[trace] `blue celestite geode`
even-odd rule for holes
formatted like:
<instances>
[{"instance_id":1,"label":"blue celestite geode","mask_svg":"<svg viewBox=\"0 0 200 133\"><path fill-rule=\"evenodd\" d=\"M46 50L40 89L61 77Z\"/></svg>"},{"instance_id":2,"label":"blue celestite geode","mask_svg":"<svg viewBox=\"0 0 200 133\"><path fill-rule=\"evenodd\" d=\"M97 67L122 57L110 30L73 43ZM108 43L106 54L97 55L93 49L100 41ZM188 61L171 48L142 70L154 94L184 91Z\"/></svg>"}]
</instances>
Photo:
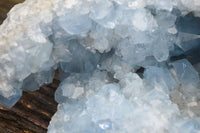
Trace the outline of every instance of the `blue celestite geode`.
<instances>
[{"instance_id":1,"label":"blue celestite geode","mask_svg":"<svg viewBox=\"0 0 200 133\"><path fill-rule=\"evenodd\" d=\"M32 91L37 90L41 86L52 82L55 70L59 68L61 83L55 94L55 99L59 103L58 110L53 117L48 128L48 133L159 133L200 133L200 106L199 99L200 93L199 76L200 68L198 62L200 62L200 17L200 0L33 0L26 0L24 3L16 5L9 13L7 18L0 27L0 104L6 107L12 107L22 95L22 90L28 90Z\"/></svg>"}]
</instances>

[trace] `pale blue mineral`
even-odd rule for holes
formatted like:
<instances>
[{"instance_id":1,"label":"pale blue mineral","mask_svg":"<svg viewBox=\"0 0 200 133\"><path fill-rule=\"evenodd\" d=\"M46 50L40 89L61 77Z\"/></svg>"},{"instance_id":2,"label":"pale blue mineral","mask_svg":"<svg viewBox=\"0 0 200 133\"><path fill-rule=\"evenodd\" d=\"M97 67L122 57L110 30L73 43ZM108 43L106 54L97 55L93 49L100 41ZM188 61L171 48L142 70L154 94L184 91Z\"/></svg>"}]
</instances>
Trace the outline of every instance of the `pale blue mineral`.
<instances>
[{"instance_id":1,"label":"pale blue mineral","mask_svg":"<svg viewBox=\"0 0 200 133\"><path fill-rule=\"evenodd\" d=\"M33 0L26 0L24 3L17 5L8 13L8 17L0 27L0 104L11 109L21 96L23 90L30 91L35 91L41 86L52 82L55 70L59 70L61 83L55 93L55 99L58 103L57 111L54 115L48 127L48 133L200 133L200 104L199 100L200 94L199 72L200 52L200 0Z\"/></svg>"}]
</instances>

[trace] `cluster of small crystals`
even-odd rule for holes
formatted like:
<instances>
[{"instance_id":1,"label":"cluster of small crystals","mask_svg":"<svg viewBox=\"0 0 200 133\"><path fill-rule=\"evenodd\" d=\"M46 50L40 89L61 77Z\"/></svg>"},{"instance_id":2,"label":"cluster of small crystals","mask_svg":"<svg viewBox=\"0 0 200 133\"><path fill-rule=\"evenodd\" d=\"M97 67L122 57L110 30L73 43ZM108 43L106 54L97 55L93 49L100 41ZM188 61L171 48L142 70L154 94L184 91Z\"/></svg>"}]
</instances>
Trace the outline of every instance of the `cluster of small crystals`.
<instances>
[{"instance_id":1,"label":"cluster of small crystals","mask_svg":"<svg viewBox=\"0 0 200 133\"><path fill-rule=\"evenodd\" d=\"M200 114L200 105L198 97L200 96L199 83L199 74L190 63L188 60L184 59L172 62L169 61L170 56L177 56L199 45L194 40L199 38L197 30L198 24L185 29L184 24L190 24L191 19L184 18L191 10L196 17L200 16L200 2L197 0L33 0L26 0L25 2L14 7L8 15L8 17L0 27L0 104L8 107L12 107L22 95L22 90L28 90L33 91L39 89L39 86L52 82L54 71L58 68L60 71L60 78L62 82L56 92L55 97L58 104L58 110L52 119L48 128L48 133L131 133L135 132L140 133L193 133L200 132L200 123L198 117ZM144 73L135 71L141 67L145 69Z\"/></svg>"},{"instance_id":2,"label":"cluster of small crystals","mask_svg":"<svg viewBox=\"0 0 200 133\"><path fill-rule=\"evenodd\" d=\"M152 66L147 67L143 75L145 77L141 78L136 73L128 71L124 68L120 66L114 66L122 68L123 74L117 76L117 81L111 79L106 71L103 72L96 69L92 74L73 74L63 81L56 92L56 99L59 104L58 106L58 110L52 119L48 128L48 133L63 133L67 132L72 133L145 133L198 133L200 130L200 124L198 119L200 106L197 99L200 94L200 90L197 88L199 80L199 76L197 72L187 60L183 59L175 62L171 64L174 69L169 71L166 67ZM180 89L176 89L179 85ZM174 99L172 101L170 97Z\"/></svg>"}]
</instances>

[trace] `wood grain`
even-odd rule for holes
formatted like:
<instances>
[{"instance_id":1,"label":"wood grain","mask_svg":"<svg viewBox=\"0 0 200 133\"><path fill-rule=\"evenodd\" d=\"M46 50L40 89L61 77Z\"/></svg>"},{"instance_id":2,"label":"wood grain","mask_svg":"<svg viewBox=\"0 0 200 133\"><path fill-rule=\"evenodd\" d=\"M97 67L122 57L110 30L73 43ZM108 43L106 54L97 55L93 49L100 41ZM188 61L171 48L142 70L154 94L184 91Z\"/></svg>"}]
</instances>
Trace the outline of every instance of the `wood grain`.
<instances>
[{"instance_id":1,"label":"wood grain","mask_svg":"<svg viewBox=\"0 0 200 133\"><path fill-rule=\"evenodd\" d=\"M58 72L57 74L56 72L54 80L52 84L41 87L39 90L33 92L25 91L24 90L23 95L20 99L15 106L10 109L5 108L1 106L0 107L0 133L46 133L47 131L47 127L52 116L56 111L57 105L57 104L54 99L54 93L60 82L59 81L57 77ZM23 0L0 0L0 25L6 17L8 12L14 5L18 3L23 2Z\"/></svg>"},{"instance_id":2,"label":"wood grain","mask_svg":"<svg viewBox=\"0 0 200 133\"><path fill-rule=\"evenodd\" d=\"M20 133L44 133L47 131L47 127L52 116L55 112L57 107L57 104L54 99L54 93L56 89L59 84L58 80L54 79L53 83L49 85L41 87L40 89L34 92L24 91L22 96L15 106L10 109L5 108L1 106L0 107L0 132L10 132L15 133L13 132Z\"/></svg>"}]
</instances>

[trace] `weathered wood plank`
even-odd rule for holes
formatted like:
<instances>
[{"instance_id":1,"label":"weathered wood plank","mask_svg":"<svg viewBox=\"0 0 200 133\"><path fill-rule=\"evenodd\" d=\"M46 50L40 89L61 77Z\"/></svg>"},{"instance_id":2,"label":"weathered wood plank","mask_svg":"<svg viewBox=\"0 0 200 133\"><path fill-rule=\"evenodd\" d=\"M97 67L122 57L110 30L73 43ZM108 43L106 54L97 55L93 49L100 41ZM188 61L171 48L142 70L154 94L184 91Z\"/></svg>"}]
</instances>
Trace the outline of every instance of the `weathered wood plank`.
<instances>
[{"instance_id":1,"label":"weathered wood plank","mask_svg":"<svg viewBox=\"0 0 200 133\"><path fill-rule=\"evenodd\" d=\"M55 87L50 87L53 86L58 86L59 82L57 80L53 80L55 81L50 85L41 87L40 90L38 90L34 92L24 91L22 96L15 106L10 109L5 108L1 106L0 107L0 133L3 132L15 132L19 133L23 132L30 133L44 133L47 131L47 127L52 116L55 112L57 107L57 104L54 99L54 93L56 89Z\"/></svg>"},{"instance_id":2,"label":"weathered wood plank","mask_svg":"<svg viewBox=\"0 0 200 133\"><path fill-rule=\"evenodd\" d=\"M57 104L54 99L54 93L56 89L56 88L50 86L58 86L59 82L57 80L53 80L55 81L50 85L41 87L40 90L38 90L34 92L24 91L22 96L15 106L10 109L5 108L1 106L0 107L0 133L3 132L15 132L19 133L23 132L32 133L44 133L47 131L47 127L52 116L55 112L57 107Z\"/></svg>"}]
</instances>

